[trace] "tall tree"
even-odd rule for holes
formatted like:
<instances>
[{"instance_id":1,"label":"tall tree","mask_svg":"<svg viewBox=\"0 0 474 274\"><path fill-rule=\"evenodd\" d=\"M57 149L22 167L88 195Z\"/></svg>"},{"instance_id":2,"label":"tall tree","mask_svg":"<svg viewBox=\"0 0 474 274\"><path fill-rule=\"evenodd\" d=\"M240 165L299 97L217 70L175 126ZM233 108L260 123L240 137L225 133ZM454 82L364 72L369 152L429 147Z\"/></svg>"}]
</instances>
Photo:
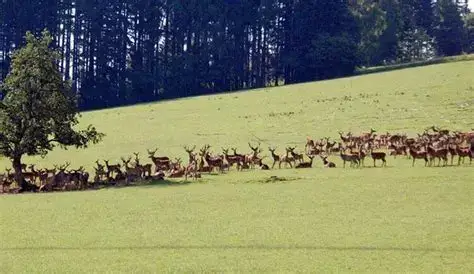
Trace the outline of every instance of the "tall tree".
<instances>
[{"instance_id":1,"label":"tall tree","mask_svg":"<svg viewBox=\"0 0 474 274\"><path fill-rule=\"evenodd\" d=\"M464 25L459 8L453 0L438 0L436 4L436 11L435 36L437 44L437 49L439 54L445 56L450 56L460 54L463 48L464 29Z\"/></svg>"},{"instance_id":2,"label":"tall tree","mask_svg":"<svg viewBox=\"0 0 474 274\"><path fill-rule=\"evenodd\" d=\"M57 145L65 148L69 146L86 147L90 143L98 143L104 135L90 125L84 130L75 131L74 127L78 124L78 116L75 97L70 90L69 83L63 80L57 65L61 54L49 48L53 40L50 33L46 30L42 32L42 37L38 39L30 32L26 32L26 45L14 53L12 60L12 67L2 87L6 97L0 102L0 153L12 160L16 180L20 186L24 187L21 159L23 155L45 155Z\"/></svg>"}]
</instances>

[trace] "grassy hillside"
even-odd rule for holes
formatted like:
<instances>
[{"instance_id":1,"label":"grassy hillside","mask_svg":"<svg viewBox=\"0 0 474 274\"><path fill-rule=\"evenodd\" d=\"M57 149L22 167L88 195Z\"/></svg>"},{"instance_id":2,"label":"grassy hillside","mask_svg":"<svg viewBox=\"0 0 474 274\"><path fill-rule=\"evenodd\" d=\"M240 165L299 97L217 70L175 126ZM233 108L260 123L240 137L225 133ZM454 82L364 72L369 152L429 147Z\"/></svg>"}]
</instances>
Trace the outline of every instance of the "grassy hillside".
<instances>
[{"instance_id":1,"label":"grassy hillside","mask_svg":"<svg viewBox=\"0 0 474 274\"><path fill-rule=\"evenodd\" d=\"M82 121L84 125L91 123L108 135L103 142L86 150L56 150L45 158L24 158L27 163L33 162L43 166L70 161L72 166L84 165L90 169L96 159L119 160L121 156L130 155L134 152L139 152L145 156L147 148L159 147L158 153L186 158L182 146L194 144L201 145L208 143L215 146L211 149L220 151L222 146L236 146L241 150L249 151L247 142L259 138L265 146L270 144L281 147L286 144L304 145L306 135L318 138L326 136L337 138L337 131L351 131L355 133L369 130L371 126L380 132L389 131L399 131L413 134L432 124L463 130L474 128L474 79L471 72L474 68L474 61L469 61L428 66L342 79L264 89L248 92L233 93L214 96L208 96L83 113ZM1 161L2 166L10 165L7 161Z\"/></svg>"},{"instance_id":2,"label":"grassy hillside","mask_svg":"<svg viewBox=\"0 0 474 274\"><path fill-rule=\"evenodd\" d=\"M94 191L0 196L0 272L12 273L51 272L85 273L98 272L304 272L474 272L474 214L473 165L450 166L445 168L425 168L421 162L412 168L410 161L403 157L389 158L387 168L342 169L337 158L332 156L339 167L335 169L323 169L319 160L308 170L287 169L267 171L232 172L226 175L207 176L195 183L172 186L153 185ZM118 159L135 151L145 154L147 148L159 147L160 154L185 157L183 145L210 143L218 153L221 146L236 146L243 152L248 152L247 142L258 137L266 148L270 144L281 148L287 144L297 144L301 150L307 136L336 138L339 131L359 132L374 128L380 131L415 133L430 125L466 130L474 127L474 81L472 74L474 61L421 67L343 79L231 94L195 98L84 113L83 124L92 123L107 134L103 143L83 151L55 151L44 159L27 158L27 162L37 162L41 166L70 161L73 166L85 165L90 168L97 158ZM271 181L271 175L279 176L283 181Z\"/></svg>"}]
</instances>

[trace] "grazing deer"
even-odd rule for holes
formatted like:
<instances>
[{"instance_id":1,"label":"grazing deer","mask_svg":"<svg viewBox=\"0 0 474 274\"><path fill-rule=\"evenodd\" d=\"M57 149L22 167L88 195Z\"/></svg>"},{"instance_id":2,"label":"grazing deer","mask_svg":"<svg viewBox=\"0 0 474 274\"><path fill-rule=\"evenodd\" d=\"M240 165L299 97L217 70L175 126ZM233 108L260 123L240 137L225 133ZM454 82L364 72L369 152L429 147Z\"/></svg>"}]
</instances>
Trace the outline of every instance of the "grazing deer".
<instances>
[{"instance_id":1,"label":"grazing deer","mask_svg":"<svg viewBox=\"0 0 474 274\"><path fill-rule=\"evenodd\" d=\"M322 159L324 167L331 168L335 168L336 166L336 164L327 160L328 156L326 155L320 155L321 160Z\"/></svg>"},{"instance_id":2,"label":"grazing deer","mask_svg":"<svg viewBox=\"0 0 474 274\"><path fill-rule=\"evenodd\" d=\"M313 159L315 156L310 155L306 155L310 158L310 161L308 162L301 162L296 165L295 168L311 168L312 166Z\"/></svg>"},{"instance_id":3,"label":"grazing deer","mask_svg":"<svg viewBox=\"0 0 474 274\"><path fill-rule=\"evenodd\" d=\"M342 152L344 151L340 151L340 156L343 161L343 168L345 168L345 164L346 162L350 162L350 165L351 167L355 165L355 166L359 166L360 163L359 156L358 154L346 154Z\"/></svg>"}]
</instances>

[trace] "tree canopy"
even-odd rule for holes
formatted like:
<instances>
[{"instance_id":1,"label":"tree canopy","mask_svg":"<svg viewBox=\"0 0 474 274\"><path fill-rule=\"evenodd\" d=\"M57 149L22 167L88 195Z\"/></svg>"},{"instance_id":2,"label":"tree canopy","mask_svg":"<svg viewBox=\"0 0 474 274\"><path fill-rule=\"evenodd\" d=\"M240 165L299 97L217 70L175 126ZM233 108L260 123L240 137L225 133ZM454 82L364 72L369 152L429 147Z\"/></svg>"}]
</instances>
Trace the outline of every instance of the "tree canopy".
<instances>
[{"instance_id":1,"label":"tree canopy","mask_svg":"<svg viewBox=\"0 0 474 274\"><path fill-rule=\"evenodd\" d=\"M45 155L57 145L66 148L71 145L80 148L86 147L91 143L98 143L104 135L100 133L91 125L81 131L74 128L78 125L78 113L76 96L71 90L69 82L64 81L58 67L60 57L59 53L50 48L53 39L48 31L44 30L41 37L37 38L30 32L26 32L26 45L15 51L12 57L11 70L1 87L4 97L0 104L0 154L12 159L15 172L21 176L21 156L26 155Z\"/></svg>"}]
</instances>

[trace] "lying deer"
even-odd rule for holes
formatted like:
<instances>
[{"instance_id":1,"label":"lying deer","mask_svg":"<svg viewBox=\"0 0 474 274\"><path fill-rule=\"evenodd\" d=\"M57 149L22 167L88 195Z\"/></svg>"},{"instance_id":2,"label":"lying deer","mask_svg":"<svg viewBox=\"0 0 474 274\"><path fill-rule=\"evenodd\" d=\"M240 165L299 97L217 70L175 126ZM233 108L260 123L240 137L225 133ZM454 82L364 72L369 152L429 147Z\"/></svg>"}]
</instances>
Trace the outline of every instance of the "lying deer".
<instances>
[{"instance_id":1,"label":"lying deer","mask_svg":"<svg viewBox=\"0 0 474 274\"><path fill-rule=\"evenodd\" d=\"M295 168L311 168L312 166L313 159L315 156L310 155L306 155L310 158L310 161L308 162L301 162L296 165Z\"/></svg>"},{"instance_id":2,"label":"lying deer","mask_svg":"<svg viewBox=\"0 0 474 274\"><path fill-rule=\"evenodd\" d=\"M320 155L321 158L323 162L324 167L331 168L335 168L336 166L336 164L327 160L328 156L326 155Z\"/></svg>"}]
</instances>

